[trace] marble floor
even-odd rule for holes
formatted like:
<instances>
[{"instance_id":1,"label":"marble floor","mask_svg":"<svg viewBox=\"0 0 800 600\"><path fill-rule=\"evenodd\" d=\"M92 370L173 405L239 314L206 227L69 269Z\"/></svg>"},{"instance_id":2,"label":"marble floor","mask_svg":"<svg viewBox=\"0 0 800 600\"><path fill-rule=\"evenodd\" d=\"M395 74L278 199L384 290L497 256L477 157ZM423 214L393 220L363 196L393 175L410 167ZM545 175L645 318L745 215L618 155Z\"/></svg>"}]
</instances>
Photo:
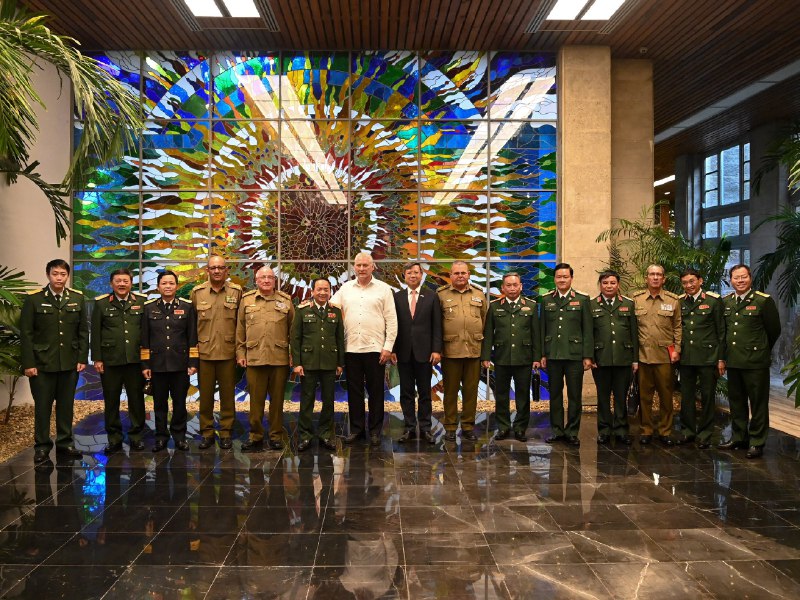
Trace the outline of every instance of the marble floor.
<instances>
[{"instance_id":1,"label":"marble floor","mask_svg":"<svg viewBox=\"0 0 800 600\"><path fill-rule=\"evenodd\" d=\"M240 454L240 440L245 437L246 415L238 414L235 449L180 452L143 452L102 456L102 421L90 416L76 427L76 442L88 451L82 460L33 467L31 449L0 466L0 596L5 598L68 599L109 598L359 598L473 598L799 598L800 592L800 445L796 438L773 430L763 460L747 461L743 451L698 450L693 447L597 446L595 416L584 414L580 448L546 444L547 415L534 413L528 442L495 441L486 432L491 416L479 415L480 441L447 443L424 442L396 443L403 426L396 414L388 415L382 446L373 449L361 444L331 452L315 446L299 456L287 451Z\"/></svg>"}]
</instances>

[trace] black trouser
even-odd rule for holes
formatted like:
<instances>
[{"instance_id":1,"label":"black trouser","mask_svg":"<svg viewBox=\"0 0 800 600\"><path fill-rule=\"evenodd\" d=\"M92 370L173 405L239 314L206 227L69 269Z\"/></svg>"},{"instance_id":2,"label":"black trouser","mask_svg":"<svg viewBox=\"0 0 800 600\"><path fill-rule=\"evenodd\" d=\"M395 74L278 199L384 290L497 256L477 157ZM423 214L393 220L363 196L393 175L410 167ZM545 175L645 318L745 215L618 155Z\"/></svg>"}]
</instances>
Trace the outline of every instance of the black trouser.
<instances>
[{"instance_id":1,"label":"black trouser","mask_svg":"<svg viewBox=\"0 0 800 600\"><path fill-rule=\"evenodd\" d=\"M381 435L384 417L384 388L385 366L380 364L380 353L376 352L364 353L347 353L345 356L346 375L347 379L349 417L351 434L360 434L364 432L366 427L364 402L365 398L365 386L368 394L369 424L369 436Z\"/></svg>"},{"instance_id":2,"label":"black trouser","mask_svg":"<svg viewBox=\"0 0 800 600\"><path fill-rule=\"evenodd\" d=\"M71 446L73 442L72 434L74 395L78 379L78 372L74 368L67 371L47 372L38 369L38 375L29 379L31 392L34 399L34 423L35 449L41 449L49 452L53 445L50 436L50 423L53 404L55 400L56 408L56 445L60 448L65 448Z\"/></svg>"},{"instance_id":3,"label":"black trouser","mask_svg":"<svg viewBox=\"0 0 800 600\"><path fill-rule=\"evenodd\" d=\"M181 371L161 372L152 372L152 393L154 401L154 409L156 430L155 435L156 439L168 440L170 432L175 441L185 440L187 415L186 404L186 398L189 387L189 377L186 370ZM167 429L167 420L169 405L168 400L171 395L173 406L172 417L168 433Z\"/></svg>"},{"instance_id":4,"label":"black trouser","mask_svg":"<svg viewBox=\"0 0 800 600\"><path fill-rule=\"evenodd\" d=\"M749 442L750 446L761 447L765 445L769 427L769 419L768 408L770 377L768 368L747 369L727 368L729 404L732 422L732 441L740 441ZM748 422L748 400L750 417Z\"/></svg>"},{"instance_id":5,"label":"black trouser","mask_svg":"<svg viewBox=\"0 0 800 600\"><path fill-rule=\"evenodd\" d=\"M680 373L681 407L680 412L681 430L684 436L690 440L696 438L702 442L708 443L712 435L715 410L715 395L718 369L715 365L694 366L680 364ZM699 420L696 416L696 393L699 388L701 398L701 408Z\"/></svg>"},{"instance_id":6,"label":"black trouser","mask_svg":"<svg viewBox=\"0 0 800 600\"><path fill-rule=\"evenodd\" d=\"M628 435L629 431L627 408L627 394L633 375L631 365L625 366L613 366L599 367L592 370L592 374L596 385L597 394L598 426L598 435L610 435L621 436ZM611 398L613 394L613 405Z\"/></svg>"},{"instance_id":7,"label":"black trouser","mask_svg":"<svg viewBox=\"0 0 800 600\"><path fill-rule=\"evenodd\" d=\"M413 360L408 362L397 362L400 381L400 402L404 417L404 430L415 432L418 424L421 433L429 432L431 428L431 415L432 411L431 396L431 362L418 362ZM415 414L415 399L418 394L417 412Z\"/></svg>"},{"instance_id":8,"label":"black trouser","mask_svg":"<svg viewBox=\"0 0 800 600\"><path fill-rule=\"evenodd\" d=\"M104 412L105 426L109 444L122 443L123 437L120 413L120 399L123 385L127 395L130 427L128 434L130 440L141 440L145 424L145 415L143 389L143 379L140 363L130 363L125 365L113 366L106 365L101 380L105 405Z\"/></svg>"},{"instance_id":9,"label":"black trouser","mask_svg":"<svg viewBox=\"0 0 800 600\"><path fill-rule=\"evenodd\" d=\"M304 369L304 375L301 381L301 396L298 421L299 436L301 440L313 439L313 415L317 386L319 382L321 389L321 398L322 408L320 414L318 426L318 436L323 439L330 439L333 435L334 398L335 390L335 370L316 370Z\"/></svg>"},{"instance_id":10,"label":"black trouser","mask_svg":"<svg viewBox=\"0 0 800 600\"><path fill-rule=\"evenodd\" d=\"M514 381L516 414L513 426L514 431L521 434L525 433L528 427L530 419L530 393L532 374L531 364L516 366L499 365L495 364L495 401L496 405L495 416L498 430L507 430L511 428L510 413L510 389L512 377Z\"/></svg>"},{"instance_id":11,"label":"black trouser","mask_svg":"<svg viewBox=\"0 0 800 600\"><path fill-rule=\"evenodd\" d=\"M581 421L582 407L583 360L556 360L547 358L547 371L549 382L550 401L549 401L551 429L555 435L578 436ZM563 391L564 381L566 381L568 404L567 420L564 424Z\"/></svg>"}]
</instances>

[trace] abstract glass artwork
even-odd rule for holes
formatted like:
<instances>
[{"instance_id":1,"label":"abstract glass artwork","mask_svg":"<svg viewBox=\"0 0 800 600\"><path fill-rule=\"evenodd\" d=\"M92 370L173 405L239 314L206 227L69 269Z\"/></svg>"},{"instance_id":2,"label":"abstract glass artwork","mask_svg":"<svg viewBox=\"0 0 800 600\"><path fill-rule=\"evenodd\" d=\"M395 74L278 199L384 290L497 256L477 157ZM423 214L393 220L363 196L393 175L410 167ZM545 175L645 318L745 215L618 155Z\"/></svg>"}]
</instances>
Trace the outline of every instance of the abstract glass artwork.
<instances>
[{"instance_id":1,"label":"abstract glass artwork","mask_svg":"<svg viewBox=\"0 0 800 600\"><path fill-rule=\"evenodd\" d=\"M112 52L97 56L104 68L141 99L144 127L119 161L100 167L73 197L75 285L92 297L108 290L107 277L114 268L131 267L138 291L153 294L157 272L167 267L179 273L181 296L205 278L204 265L210 254L222 254L231 264L231 279L251 290L254 271L264 264L276 269L282 289L299 301L309 298L311 281L319 275L328 279L334 290L349 279L353 257L361 250L373 253L377 277L400 289L405 261L422 262L428 288L447 283L451 261L464 259L472 265L472 283L496 297L504 273L514 270L522 276L525 294L535 296L541 287L551 286L556 253L556 59L554 54L465 51L277 52L163 52ZM90 369L80 382L79 397L98 398L97 377ZM80 115L74 115L74 137L82 135ZM289 386L286 397L298 398Z\"/></svg>"}]
</instances>

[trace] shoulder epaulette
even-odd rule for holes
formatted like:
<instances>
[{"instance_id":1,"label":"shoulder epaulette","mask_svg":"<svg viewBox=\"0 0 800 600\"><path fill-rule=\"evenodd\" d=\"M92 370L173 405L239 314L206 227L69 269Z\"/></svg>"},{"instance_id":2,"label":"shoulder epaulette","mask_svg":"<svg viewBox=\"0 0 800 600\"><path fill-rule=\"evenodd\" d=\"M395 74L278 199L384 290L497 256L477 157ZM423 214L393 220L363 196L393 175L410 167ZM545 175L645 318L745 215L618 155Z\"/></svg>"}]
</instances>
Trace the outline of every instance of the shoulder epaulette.
<instances>
[{"instance_id":1,"label":"shoulder epaulette","mask_svg":"<svg viewBox=\"0 0 800 600\"><path fill-rule=\"evenodd\" d=\"M506 298L504 297L506 296L503 296L499 297L490 301L490 304L494 304L496 302L501 301Z\"/></svg>"},{"instance_id":2,"label":"shoulder epaulette","mask_svg":"<svg viewBox=\"0 0 800 600\"><path fill-rule=\"evenodd\" d=\"M577 294L587 297L590 297L588 296L590 295L585 292L578 290L573 289L573 291Z\"/></svg>"},{"instance_id":3,"label":"shoulder epaulette","mask_svg":"<svg viewBox=\"0 0 800 600\"><path fill-rule=\"evenodd\" d=\"M234 289L242 290L243 288L238 284L234 282L227 282L227 285Z\"/></svg>"},{"instance_id":4,"label":"shoulder epaulette","mask_svg":"<svg viewBox=\"0 0 800 600\"><path fill-rule=\"evenodd\" d=\"M245 297L250 296L256 294L258 290L255 289L248 292L245 292L242 297Z\"/></svg>"},{"instance_id":5,"label":"shoulder epaulette","mask_svg":"<svg viewBox=\"0 0 800 600\"><path fill-rule=\"evenodd\" d=\"M714 292L710 291L706 291L705 294L714 298L720 298L720 295Z\"/></svg>"},{"instance_id":6,"label":"shoulder epaulette","mask_svg":"<svg viewBox=\"0 0 800 600\"><path fill-rule=\"evenodd\" d=\"M542 296L552 293L553 290L540 290L539 295Z\"/></svg>"},{"instance_id":7,"label":"shoulder epaulette","mask_svg":"<svg viewBox=\"0 0 800 600\"><path fill-rule=\"evenodd\" d=\"M83 292L79 290L72 288L67 288L69 291L75 293L79 295L83 295Z\"/></svg>"},{"instance_id":8,"label":"shoulder epaulette","mask_svg":"<svg viewBox=\"0 0 800 600\"><path fill-rule=\"evenodd\" d=\"M26 293L29 295L34 295L36 294L44 291L44 290L40 288L38 289L31 290Z\"/></svg>"},{"instance_id":9,"label":"shoulder epaulette","mask_svg":"<svg viewBox=\"0 0 800 600\"><path fill-rule=\"evenodd\" d=\"M436 291L438 292L443 291L450 288L451 286L451 284L445 284L447 285L440 286Z\"/></svg>"},{"instance_id":10,"label":"shoulder epaulette","mask_svg":"<svg viewBox=\"0 0 800 600\"><path fill-rule=\"evenodd\" d=\"M159 298L155 298L148 300L143 304L147 305L151 304L157 301L158 299Z\"/></svg>"},{"instance_id":11,"label":"shoulder epaulette","mask_svg":"<svg viewBox=\"0 0 800 600\"><path fill-rule=\"evenodd\" d=\"M301 309L311 305L312 303L311 299L310 301L309 299L298 304L297 309Z\"/></svg>"},{"instance_id":12,"label":"shoulder epaulette","mask_svg":"<svg viewBox=\"0 0 800 600\"><path fill-rule=\"evenodd\" d=\"M209 286L211 284L207 281L201 283L196 285L192 290L193 292L196 290L205 288Z\"/></svg>"},{"instance_id":13,"label":"shoulder epaulette","mask_svg":"<svg viewBox=\"0 0 800 600\"><path fill-rule=\"evenodd\" d=\"M633 293L633 298L635 298L644 294L648 292L647 291L645 288L644 290L640 290Z\"/></svg>"},{"instance_id":14,"label":"shoulder epaulette","mask_svg":"<svg viewBox=\"0 0 800 600\"><path fill-rule=\"evenodd\" d=\"M97 300L101 300L110 296L110 294L106 293L100 295L95 297L94 300L99 301Z\"/></svg>"},{"instance_id":15,"label":"shoulder epaulette","mask_svg":"<svg viewBox=\"0 0 800 600\"><path fill-rule=\"evenodd\" d=\"M679 295L679 299L683 299L682 300L686 298L687 296L687 294L686 293Z\"/></svg>"},{"instance_id":16,"label":"shoulder epaulette","mask_svg":"<svg viewBox=\"0 0 800 600\"><path fill-rule=\"evenodd\" d=\"M724 297L725 299L733 297L735 294L735 292L731 292L725 296Z\"/></svg>"},{"instance_id":17,"label":"shoulder epaulette","mask_svg":"<svg viewBox=\"0 0 800 600\"><path fill-rule=\"evenodd\" d=\"M178 301L183 302L188 304L192 304L192 302L190 300L180 297L179 296Z\"/></svg>"},{"instance_id":18,"label":"shoulder epaulette","mask_svg":"<svg viewBox=\"0 0 800 600\"><path fill-rule=\"evenodd\" d=\"M677 299L679 298L678 295L670 291L662 289L661 292L668 297L675 298L673 299Z\"/></svg>"},{"instance_id":19,"label":"shoulder epaulette","mask_svg":"<svg viewBox=\"0 0 800 600\"><path fill-rule=\"evenodd\" d=\"M285 292L279 290L278 289L276 293L286 299L291 300L291 296Z\"/></svg>"},{"instance_id":20,"label":"shoulder epaulette","mask_svg":"<svg viewBox=\"0 0 800 600\"><path fill-rule=\"evenodd\" d=\"M621 298L631 301L633 301L633 299L629 297L624 295L620 295L621 297Z\"/></svg>"},{"instance_id":21,"label":"shoulder epaulette","mask_svg":"<svg viewBox=\"0 0 800 600\"><path fill-rule=\"evenodd\" d=\"M768 294L760 291L756 291L755 294L764 297L768 298L771 296Z\"/></svg>"},{"instance_id":22,"label":"shoulder epaulette","mask_svg":"<svg viewBox=\"0 0 800 600\"><path fill-rule=\"evenodd\" d=\"M131 294L136 298L144 299L148 298L146 294L137 293L135 292Z\"/></svg>"}]
</instances>

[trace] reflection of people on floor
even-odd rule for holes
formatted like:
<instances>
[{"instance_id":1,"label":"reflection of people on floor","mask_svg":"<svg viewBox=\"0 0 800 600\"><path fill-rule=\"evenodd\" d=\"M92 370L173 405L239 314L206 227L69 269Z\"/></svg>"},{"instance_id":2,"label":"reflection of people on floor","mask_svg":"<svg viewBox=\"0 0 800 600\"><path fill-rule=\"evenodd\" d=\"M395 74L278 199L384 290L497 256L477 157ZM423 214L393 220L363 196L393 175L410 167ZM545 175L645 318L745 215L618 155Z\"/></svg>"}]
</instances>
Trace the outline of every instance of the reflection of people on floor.
<instances>
[{"instance_id":1,"label":"reflection of people on floor","mask_svg":"<svg viewBox=\"0 0 800 600\"><path fill-rule=\"evenodd\" d=\"M231 507L238 507L236 496L236 470L229 465L216 465L212 462L201 470L201 483L199 493L199 505L197 509L197 522L194 534L189 541L190 548L198 554L194 562L205 564L223 564L236 538L239 527L237 520L238 511L234 511ZM260 471L256 468L252 473Z\"/></svg>"},{"instance_id":2,"label":"reflection of people on floor","mask_svg":"<svg viewBox=\"0 0 800 600\"><path fill-rule=\"evenodd\" d=\"M334 563L343 567L330 569L334 575L316 583L317 587L312 597L321 599L346 596L345 591L362 600L368 600L382 597L392 588L402 588L402 571L399 567L399 550L396 546L395 537L385 533L352 533L343 538L341 542L334 542L342 553L343 558L341 563L337 558Z\"/></svg>"},{"instance_id":3,"label":"reflection of people on floor","mask_svg":"<svg viewBox=\"0 0 800 600\"><path fill-rule=\"evenodd\" d=\"M102 522L97 534L98 556L102 556L102 564L129 564L151 540L153 525L145 498L146 492L144 481L147 471L144 457L136 455L131 459L116 455L124 459L119 461L110 460L106 467L106 507L100 518Z\"/></svg>"}]
</instances>

